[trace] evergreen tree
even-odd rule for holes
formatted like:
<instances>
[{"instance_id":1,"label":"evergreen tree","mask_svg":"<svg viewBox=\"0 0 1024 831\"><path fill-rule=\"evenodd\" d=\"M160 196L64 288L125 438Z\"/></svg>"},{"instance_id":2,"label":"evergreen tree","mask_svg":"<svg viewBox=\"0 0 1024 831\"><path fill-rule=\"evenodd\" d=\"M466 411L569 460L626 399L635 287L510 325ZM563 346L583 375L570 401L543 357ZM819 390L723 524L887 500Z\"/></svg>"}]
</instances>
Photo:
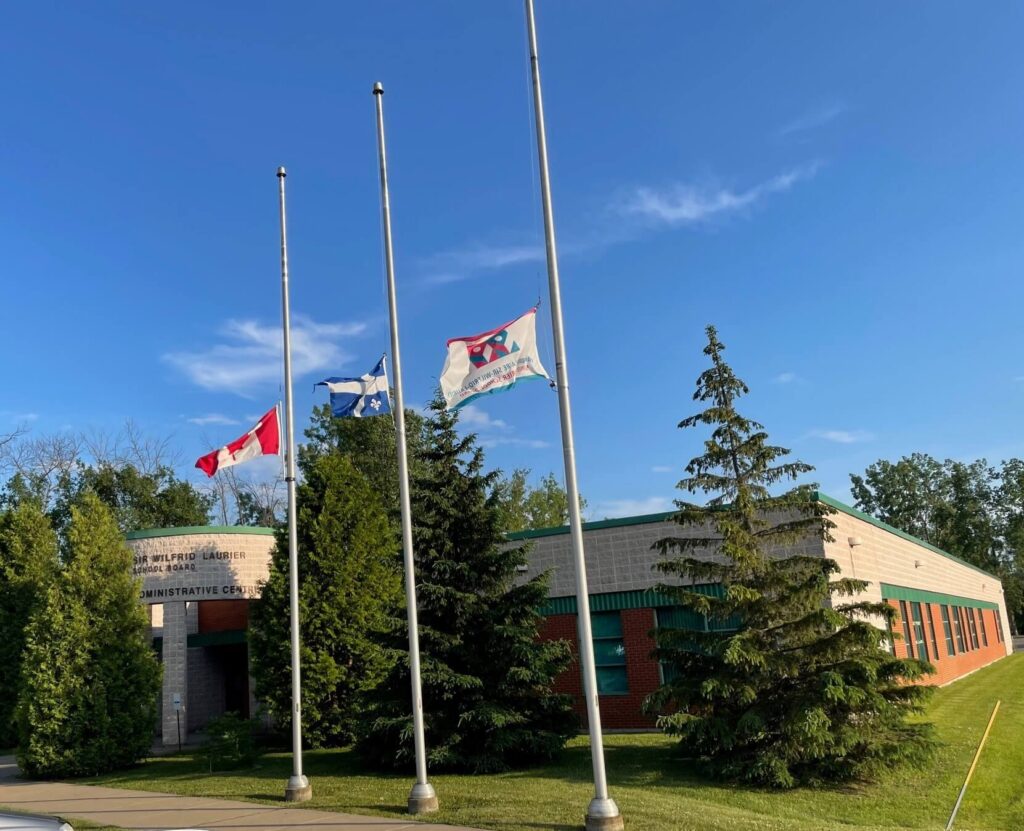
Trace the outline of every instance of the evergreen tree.
<instances>
[{"instance_id":1,"label":"evergreen tree","mask_svg":"<svg viewBox=\"0 0 1024 831\"><path fill-rule=\"evenodd\" d=\"M27 622L43 599L48 585L57 573L57 540L47 517L34 500L24 500L0 517L0 666L3 670L0 674L0 747L9 747L18 743L14 715L21 680L21 664Z\"/></svg>"},{"instance_id":2,"label":"evergreen tree","mask_svg":"<svg viewBox=\"0 0 1024 831\"><path fill-rule=\"evenodd\" d=\"M60 575L49 584L43 602L38 605L28 624L23 662L21 696L18 703L19 765L27 774L40 777L90 775L130 765L144 756L151 746L161 670L149 643L148 619L139 599L140 582L130 576L132 557L110 512L94 494L86 493L72 509L67 536L66 562Z\"/></svg>"},{"instance_id":3,"label":"evergreen tree","mask_svg":"<svg viewBox=\"0 0 1024 831\"><path fill-rule=\"evenodd\" d=\"M397 544L380 498L348 458L335 453L310 459L297 494L298 556L303 696L303 727L305 739L314 747L343 745L351 740L366 691L379 681L386 668L387 655L379 644L379 633L395 626L401 603L401 582ZM251 616L250 641L257 694L281 728L288 728L291 715L291 658L289 634L288 529L279 528L269 576Z\"/></svg>"},{"instance_id":4,"label":"evergreen tree","mask_svg":"<svg viewBox=\"0 0 1024 831\"><path fill-rule=\"evenodd\" d=\"M882 646L884 635L870 620L892 621L896 613L887 604L841 600L863 592L866 581L833 577L840 571L833 560L798 553L803 542L829 538L831 508L814 500L813 485L799 486L773 497L770 488L813 470L808 464L782 461L789 451L769 444L763 426L738 414L735 404L749 390L725 362L715 328L708 327L706 352L713 365L698 378L694 399L708 406L679 424L683 428L705 425L713 429L702 454L689 462L681 490L716 494L703 506L680 500L675 520L691 533L661 540L656 545L666 557L657 567L675 581L658 589L708 624L695 631L667 628L658 629L656 656L668 666L668 680L646 703L668 733L680 738L683 751L718 775L777 787L867 775L902 761L922 762L932 749L929 725L906 722L907 715L918 712L931 689L910 684L932 669L927 663L893 658Z\"/></svg>"},{"instance_id":5,"label":"evergreen tree","mask_svg":"<svg viewBox=\"0 0 1024 831\"><path fill-rule=\"evenodd\" d=\"M484 456L473 435L461 437L456 433L457 414L447 412L442 398L435 398L426 424L422 461L411 482L426 740L429 763L434 770L496 771L553 758L577 728L567 697L552 693L552 681L570 662L568 645L562 641L540 642L537 638L541 617L538 611L547 598L547 574L516 584L517 566L527 563L525 547L507 548L504 544L501 508L495 490L498 474L484 472ZM414 758L409 670L405 626L393 632L390 641L395 666L374 694L366 731L359 742L360 752L378 765L409 769Z\"/></svg>"}]
</instances>

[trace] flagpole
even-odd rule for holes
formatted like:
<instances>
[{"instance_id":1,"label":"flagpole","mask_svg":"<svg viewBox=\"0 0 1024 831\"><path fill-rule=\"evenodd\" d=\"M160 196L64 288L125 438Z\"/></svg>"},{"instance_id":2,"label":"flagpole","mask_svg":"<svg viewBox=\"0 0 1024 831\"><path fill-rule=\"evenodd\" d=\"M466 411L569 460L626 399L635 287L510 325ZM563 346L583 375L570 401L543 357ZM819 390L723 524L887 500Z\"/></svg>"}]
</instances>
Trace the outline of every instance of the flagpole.
<instances>
[{"instance_id":1,"label":"flagpole","mask_svg":"<svg viewBox=\"0 0 1024 831\"><path fill-rule=\"evenodd\" d=\"M617 805L608 794L594 657L588 586L584 553L577 481L559 278L554 224L533 0L525 0L530 56L541 191L545 233L547 265L556 368L556 378L560 415L566 486L576 581L580 652L588 716L595 794L587 808L585 824L586 831L619 831L625 826Z\"/></svg>"},{"instance_id":2,"label":"flagpole","mask_svg":"<svg viewBox=\"0 0 1024 831\"><path fill-rule=\"evenodd\" d=\"M286 473L288 516L291 664L292 710L291 719L292 731L293 771L285 790L285 801L303 802L312 798L312 788L302 769L300 655L297 549L296 483L290 327L289 289L285 194L286 168L278 167L277 174L279 185L283 326L284 374L285 399Z\"/></svg>"},{"instance_id":3,"label":"flagpole","mask_svg":"<svg viewBox=\"0 0 1024 831\"><path fill-rule=\"evenodd\" d=\"M416 781L408 799L408 809L411 814L430 813L438 810L438 800L434 789L427 779L426 755L420 670L420 663L414 563L405 424L394 271L383 113L383 85L378 81L373 88L376 106L377 139L379 156L382 214L390 321L391 351L394 373L395 405L393 409L396 428L399 482L409 639L409 645L416 765Z\"/></svg>"}]
</instances>

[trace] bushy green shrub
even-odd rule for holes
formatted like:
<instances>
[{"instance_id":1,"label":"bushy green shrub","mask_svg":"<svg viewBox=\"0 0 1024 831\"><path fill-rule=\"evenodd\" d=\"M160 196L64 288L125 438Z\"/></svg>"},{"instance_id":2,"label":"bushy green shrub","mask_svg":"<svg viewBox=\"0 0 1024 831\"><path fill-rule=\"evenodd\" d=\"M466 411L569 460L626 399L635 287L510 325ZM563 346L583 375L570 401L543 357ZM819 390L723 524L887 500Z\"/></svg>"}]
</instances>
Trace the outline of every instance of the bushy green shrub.
<instances>
[{"instance_id":1,"label":"bushy green shrub","mask_svg":"<svg viewBox=\"0 0 1024 831\"><path fill-rule=\"evenodd\" d=\"M201 754L206 761L210 770L225 770L251 766L257 756L254 735L257 726L254 720L244 718L237 712L228 712L208 724L206 728L207 740L202 747Z\"/></svg>"}]
</instances>

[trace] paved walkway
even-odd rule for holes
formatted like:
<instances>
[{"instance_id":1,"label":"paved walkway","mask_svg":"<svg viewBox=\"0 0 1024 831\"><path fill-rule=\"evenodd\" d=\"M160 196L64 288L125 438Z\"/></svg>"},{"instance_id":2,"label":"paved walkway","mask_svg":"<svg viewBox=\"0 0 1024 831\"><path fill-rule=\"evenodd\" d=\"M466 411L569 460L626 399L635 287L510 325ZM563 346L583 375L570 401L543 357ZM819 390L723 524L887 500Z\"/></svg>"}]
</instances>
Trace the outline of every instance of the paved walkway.
<instances>
[{"instance_id":1,"label":"paved walkway","mask_svg":"<svg viewBox=\"0 0 1024 831\"><path fill-rule=\"evenodd\" d=\"M325 831L475 831L470 829L446 825L418 823L406 820L366 817L301 808L268 806L247 802L170 795L150 792L52 782L30 782L18 779L14 757L0 757L0 804L18 811L54 815L72 820L79 819L136 831L163 831L167 829L230 829L234 831L290 831L302 827Z\"/></svg>"}]
</instances>

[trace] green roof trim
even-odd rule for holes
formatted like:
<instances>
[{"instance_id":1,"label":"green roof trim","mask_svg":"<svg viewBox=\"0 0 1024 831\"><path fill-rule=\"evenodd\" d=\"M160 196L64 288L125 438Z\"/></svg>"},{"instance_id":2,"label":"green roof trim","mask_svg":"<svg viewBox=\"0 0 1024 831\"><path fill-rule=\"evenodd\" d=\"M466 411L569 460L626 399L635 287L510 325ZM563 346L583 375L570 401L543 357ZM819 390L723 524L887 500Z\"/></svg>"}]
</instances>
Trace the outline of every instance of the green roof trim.
<instances>
[{"instance_id":1,"label":"green roof trim","mask_svg":"<svg viewBox=\"0 0 1024 831\"><path fill-rule=\"evenodd\" d=\"M923 602L998 610L1000 606L994 602L912 588L881 583L880 586L883 599Z\"/></svg>"},{"instance_id":2,"label":"green roof trim","mask_svg":"<svg viewBox=\"0 0 1024 831\"><path fill-rule=\"evenodd\" d=\"M271 528L254 526L188 526L186 527L177 527L137 530L126 533L125 538L131 540L177 536L224 534L244 534L266 536L271 536L275 534L275 529Z\"/></svg>"},{"instance_id":3,"label":"green roof trim","mask_svg":"<svg viewBox=\"0 0 1024 831\"><path fill-rule=\"evenodd\" d=\"M814 493L815 499L843 513L859 519L967 567L998 581L999 577L952 554L936 547L927 542L837 500L819 491ZM583 531L595 531L609 528L648 524L667 521L677 514L677 510L659 513L583 523ZM569 525L557 527L513 532L506 534L506 538L511 541L532 539L569 534Z\"/></svg>"},{"instance_id":4,"label":"green roof trim","mask_svg":"<svg viewBox=\"0 0 1024 831\"><path fill-rule=\"evenodd\" d=\"M187 635L187 648L228 645L247 642L247 630L227 630L207 633L195 633ZM152 639L153 647L157 651L158 656L162 657L163 641L163 636L157 636Z\"/></svg>"},{"instance_id":5,"label":"green roof trim","mask_svg":"<svg viewBox=\"0 0 1024 831\"><path fill-rule=\"evenodd\" d=\"M645 608L672 607L678 605L676 599L652 589L593 594L589 596L590 612L603 612ZM578 609L577 600L574 595L551 598L541 607L540 613L546 616L558 614L576 614ZM698 593L713 596L721 596L722 590L719 584L698 584L680 587Z\"/></svg>"},{"instance_id":6,"label":"green roof trim","mask_svg":"<svg viewBox=\"0 0 1024 831\"><path fill-rule=\"evenodd\" d=\"M678 511L671 511L652 514L603 520L583 523L583 531L599 530L610 528L663 522L675 515ZM520 540L568 534L570 530L569 525L549 528L527 530L507 533L505 537L509 540Z\"/></svg>"},{"instance_id":7,"label":"green roof trim","mask_svg":"<svg viewBox=\"0 0 1024 831\"><path fill-rule=\"evenodd\" d=\"M820 492L816 492L815 496L817 500L836 509L841 512L867 522L872 525L918 545L944 557L994 579L1000 581L999 577L964 560L932 545L923 540L862 512Z\"/></svg>"}]
</instances>

